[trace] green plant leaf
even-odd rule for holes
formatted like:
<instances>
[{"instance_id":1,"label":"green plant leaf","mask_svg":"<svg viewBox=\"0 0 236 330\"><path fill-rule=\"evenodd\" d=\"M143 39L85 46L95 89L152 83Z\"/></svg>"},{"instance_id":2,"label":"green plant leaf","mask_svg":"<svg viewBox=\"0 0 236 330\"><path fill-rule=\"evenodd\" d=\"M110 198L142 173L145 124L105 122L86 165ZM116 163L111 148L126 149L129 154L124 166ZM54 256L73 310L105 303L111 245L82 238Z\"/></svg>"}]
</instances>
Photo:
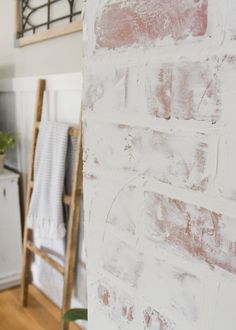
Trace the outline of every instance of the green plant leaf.
<instances>
[{"instance_id":1,"label":"green plant leaf","mask_svg":"<svg viewBox=\"0 0 236 330\"><path fill-rule=\"evenodd\" d=\"M14 139L13 135L0 131L0 154L4 154L10 149L14 147L15 143L15 137Z\"/></svg>"},{"instance_id":2,"label":"green plant leaf","mask_svg":"<svg viewBox=\"0 0 236 330\"><path fill-rule=\"evenodd\" d=\"M76 309L71 309L65 312L63 316L63 320L68 321L83 320L87 321L88 319L88 310L86 309L80 309L74 308Z\"/></svg>"}]
</instances>

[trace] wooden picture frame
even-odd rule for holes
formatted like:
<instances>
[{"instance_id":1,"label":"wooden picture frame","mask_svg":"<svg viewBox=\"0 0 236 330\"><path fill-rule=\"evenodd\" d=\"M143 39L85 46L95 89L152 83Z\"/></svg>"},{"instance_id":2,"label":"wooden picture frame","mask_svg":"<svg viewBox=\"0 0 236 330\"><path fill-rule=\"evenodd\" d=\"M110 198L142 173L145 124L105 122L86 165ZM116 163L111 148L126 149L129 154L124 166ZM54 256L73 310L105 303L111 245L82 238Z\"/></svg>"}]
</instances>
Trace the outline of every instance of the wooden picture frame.
<instances>
[{"instance_id":1,"label":"wooden picture frame","mask_svg":"<svg viewBox=\"0 0 236 330\"><path fill-rule=\"evenodd\" d=\"M15 0L16 31L15 32L15 47L23 47L32 44L44 41L50 39L62 36L73 33L78 32L83 30L82 14L80 13L79 19L72 21L72 15L71 18L71 22L65 24L63 23L56 27L50 27L50 25L53 21L44 23L47 24L47 29L44 31L34 31L29 35L24 35L24 32L22 32L23 21L22 12L22 0ZM47 5L45 0L45 7L51 5L49 0ZM55 2L60 0L51 0L51 4ZM58 21L60 20L60 16L57 20ZM62 17L61 20L62 20L66 17Z\"/></svg>"}]
</instances>

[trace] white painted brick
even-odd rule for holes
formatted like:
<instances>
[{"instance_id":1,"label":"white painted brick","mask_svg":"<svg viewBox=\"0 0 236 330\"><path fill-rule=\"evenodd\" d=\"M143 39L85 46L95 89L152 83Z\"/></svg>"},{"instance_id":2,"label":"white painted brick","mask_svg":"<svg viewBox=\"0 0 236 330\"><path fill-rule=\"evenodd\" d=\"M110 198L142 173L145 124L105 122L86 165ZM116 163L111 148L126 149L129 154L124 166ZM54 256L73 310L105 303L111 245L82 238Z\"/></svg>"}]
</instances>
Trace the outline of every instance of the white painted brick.
<instances>
[{"instance_id":1,"label":"white painted brick","mask_svg":"<svg viewBox=\"0 0 236 330\"><path fill-rule=\"evenodd\" d=\"M236 230L236 218L232 218L205 208L161 195L149 192L145 192L145 212L144 219L146 236L151 240L175 253L183 254L184 256L189 255L207 263L212 267L217 266L236 274L235 254L236 240L234 234Z\"/></svg>"},{"instance_id":2,"label":"white painted brick","mask_svg":"<svg viewBox=\"0 0 236 330\"><path fill-rule=\"evenodd\" d=\"M141 279L139 280L138 289L141 294L157 309L160 314L173 321L176 326L174 329L199 329L203 329L204 320L203 318L204 314L205 284L202 280L189 271L169 265L165 260L159 260L154 258L146 257L145 260L145 264Z\"/></svg>"},{"instance_id":3,"label":"white painted brick","mask_svg":"<svg viewBox=\"0 0 236 330\"><path fill-rule=\"evenodd\" d=\"M130 127L129 125L107 124L94 121L86 129L85 135L86 147L85 152L87 156L85 164L88 168L99 167L107 168L108 170L117 169L147 172L155 178L159 179L162 182L179 186L183 186L191 188L195 190L204 189L207 183L209 174L207 166L208 160L208 141L206 135L194 134L171 134L138 127ZM96 135L91 132L96 132Z\"/></svg>"},{"instance_id":4,"label":"white painted brick","mask_svg":"<svg viewBox=\"0 0 236 330\"><path fill-rule=\"evenodd\" d=\"M141 330L141 315L140 311L137 297L133 296L121 289L115 283L105 278L96 280L93 284L93 308L100 314L107 317L108 323L112 322L120 329Z\"/></svg>"},{"instance_id":5,"label":"white painted brick","mask_svg":"<svg viewBox=\"0 0 236 330\"><path fill-rule=\"evenodd\" d=\"M136 251L123 242L114 237L109 234L109 238L107 234L104 239L103 254L104 255L103 260L103 266L109 273L122 281L128 285L132 287L136 287L138 280L141 275L143 268L143 254Z\"/></svg>"}]
</instances>

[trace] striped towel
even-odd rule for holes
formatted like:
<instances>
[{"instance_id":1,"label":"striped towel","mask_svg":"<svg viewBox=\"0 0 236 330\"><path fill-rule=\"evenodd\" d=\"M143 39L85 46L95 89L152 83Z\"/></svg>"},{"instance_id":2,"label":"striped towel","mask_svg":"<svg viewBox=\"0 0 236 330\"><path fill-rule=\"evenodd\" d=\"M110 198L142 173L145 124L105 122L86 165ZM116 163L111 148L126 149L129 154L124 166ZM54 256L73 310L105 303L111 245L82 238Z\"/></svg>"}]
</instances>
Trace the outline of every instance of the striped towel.
<instances>
[{"instance_id":1,"label":"striped towel","mask_svg":"<svg viewBox=\"0 0 236 330\"><path fill-rule=\"evenodd\" d=\"M66 158L68 142L68 133L69 125L60 123L43 121L40 126L35 158L34 171L34 188L28 214L29 227L37 231L39 236L43 238L59 239L64 237L65 233L65 227L63 217L63 207L62 202L66 164Z\"/></svg>"}]
</instances>

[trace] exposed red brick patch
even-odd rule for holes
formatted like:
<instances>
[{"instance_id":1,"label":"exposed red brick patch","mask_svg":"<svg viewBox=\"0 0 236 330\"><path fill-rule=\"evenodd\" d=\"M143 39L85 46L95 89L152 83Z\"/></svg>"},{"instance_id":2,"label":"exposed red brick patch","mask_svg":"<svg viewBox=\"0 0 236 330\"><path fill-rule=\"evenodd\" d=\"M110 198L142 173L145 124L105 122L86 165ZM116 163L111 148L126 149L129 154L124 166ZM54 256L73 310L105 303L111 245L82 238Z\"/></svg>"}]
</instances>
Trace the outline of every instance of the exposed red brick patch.
<instances>
[{"instance_id":1,"label":"exposed red brick patch","mask_svg":"<svg viewBox=\"0 0 236 330\"><path fill-rule=\"evenodd\" d=\"M171 248L176 246L194 256L203 259L212 266L218 266L226 270L236 274L236 254L235 247L236 241L230 233L230 226L233 233L235 226L235 220L204 208L189 204L157 194L151 193L146 193L146 213L148 221L147 234L149 238L166 244Z\"/></svg>"},{"instance_id":2,"label":"exposed red brick patch","mask_svg":"<svg viewBox=\"0 0 236 330\"><path fill-rule=\"evenodd\" d=\"M199 37L206 35L207 25L208 0L201 0L197 1L191 0L171 0L167 1L159 0L148 0L124 1L108 1L101 14L97 18L95 26L95 32L97 39L97 47L113 49L124 46L129 46L139 42L161 40L167 37L170 37L175 40L183 40L190 36Z\"/></svg>"},{"instance_id":3,"label":"exposed red brick patch","mask_svg":"<svg viewBox=\"0 0 236 330\"><path fill-rule=\"evenodd\" d=\"M127 307L128 306L123 306L122 309L122 316L127 319L127 320L131 322L131 320L132 322L134 318L133 315L133 311L134 307L133 306Z\"/></svg>"},{"instance_id":4,"label":"exposed red brick patch","mask_svg":"<svg viewBox=\"0 0 236 330\"><path fill-rule=\"evenodd\" d=\"M178 119L183 119L187 120L191 119L198 120L215 122L219 119L221 111L221 95L219 78L218 74L221 67L217 63L223 59L218 59L216 60L207 60L203 62L185 63L175 66L173 74L173 93L172 100L173 116Z\"/></svg>"},{"instance_id":5,"label":"exposed red brick patch","mask_svg":"<svg viewBox=\"0 0 236 330\"><path fill-rule=\"evenodd\" d=\"M99 299L102 303L103 305L108 306L110 305L110 293L108 289L101 285L98 288L98 295Z\"/></svg>"},{"instance_id":6,"label":"exposed red brick patch","mask_svg":"<svg viewBox=\"0 0 236 330\"><path fill-rule=\"evenodd\" d=\"M173 74L172 66L167 64L156 70L152 67L149 67L147 71L146 87L146 91L148 107L150 114L156 117L161 118L169 119L171 116L171 107L172 85L172 72Z\"/></svg>"},{"instance_id":7,"label":"exposed red brick patch","mask_svg":"<svg viewBox=\"0 0 236 330\"><path fill-rule=\"evenodd\" d=\"M215 58L207 59L201 62L186 62L175 64L168 63L157 66L149 65L146 71L146 94L148 110L151 115L160 118L170 119L171 118L186 120L192 119L202 121L208 121L214 123L220 119L222 105L220 76L222 65L224 58Z\"/></svg>"},{"instance_id":8,"label":"exposed red brick patch","mask_svg":"<svg viewBox=\"0 0 236 330\"><path fill-rule=\"evenodd\" d=\"M159 312L155 310L150 307L148 307L144 312L144 323L145 329L153 329L155 328L161 330L170 330L171 328L168 323L168 322Z\"/></svg>"},{"instance_id":9,"label":"exposed red brick patch","mask_svg":"<svg viewBox=\"0 0 236 330\"><path fill-rule=\"evenodd\" d=\"M137 306L135 305L135 301L134 297L131 297L127 292L122 290L113 284L109 283L109 281L103 279L102 282L95 283L98 294L97 296L98 298L98 306L102 308L103 312L107 314L118 326L121 330L128 324L132 322L137 322Z\"/></svg>"}]
</instances>

